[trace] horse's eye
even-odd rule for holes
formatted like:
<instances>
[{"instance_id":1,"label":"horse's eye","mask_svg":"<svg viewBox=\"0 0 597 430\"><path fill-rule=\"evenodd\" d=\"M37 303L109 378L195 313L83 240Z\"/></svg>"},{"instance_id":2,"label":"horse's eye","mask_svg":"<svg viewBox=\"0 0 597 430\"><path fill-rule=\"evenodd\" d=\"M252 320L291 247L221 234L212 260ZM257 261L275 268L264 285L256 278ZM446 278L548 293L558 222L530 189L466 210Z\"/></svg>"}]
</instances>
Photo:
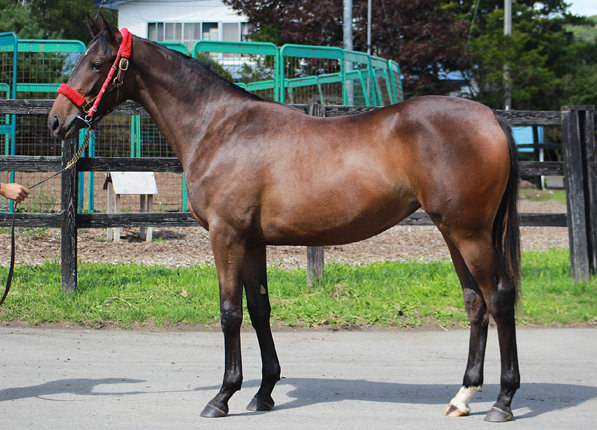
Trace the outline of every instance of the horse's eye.
<instances>
[{"instance_id":1,"label":"horse's eye","mask_svg":"<svg viewBox=\"0 0 597 430\"><path fill-rule=\"evenodd\" d=\"M98 61L93 61L90 66L91 70L97 71L101 70L102 66L102 63Z\"/></svg>"}]
</instances>

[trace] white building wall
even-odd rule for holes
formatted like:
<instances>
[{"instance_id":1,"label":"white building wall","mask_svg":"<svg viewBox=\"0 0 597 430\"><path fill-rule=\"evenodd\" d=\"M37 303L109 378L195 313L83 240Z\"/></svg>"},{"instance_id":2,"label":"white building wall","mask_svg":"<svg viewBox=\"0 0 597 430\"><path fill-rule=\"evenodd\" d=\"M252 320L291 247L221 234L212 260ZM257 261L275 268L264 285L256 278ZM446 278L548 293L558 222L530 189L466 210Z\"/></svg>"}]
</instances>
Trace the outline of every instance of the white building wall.
<instances>
[{"instance_id":1,"label":"white building wall","mask_svg":"<svg viewBox=\"0 0 597 430\"><path fill-rule=\"evenodd\" d=\"M170 0L148 1L140 0L127 2L119 5L118 10L118 24L119 28L127 27L132 33L141 37L148 37L148 28L147 23L152 22L217 22L236 23L249 21L245 16L238 15L234 10L226 6L220 0L202 0L190 1Z\"/></svg>"}]
</instances>

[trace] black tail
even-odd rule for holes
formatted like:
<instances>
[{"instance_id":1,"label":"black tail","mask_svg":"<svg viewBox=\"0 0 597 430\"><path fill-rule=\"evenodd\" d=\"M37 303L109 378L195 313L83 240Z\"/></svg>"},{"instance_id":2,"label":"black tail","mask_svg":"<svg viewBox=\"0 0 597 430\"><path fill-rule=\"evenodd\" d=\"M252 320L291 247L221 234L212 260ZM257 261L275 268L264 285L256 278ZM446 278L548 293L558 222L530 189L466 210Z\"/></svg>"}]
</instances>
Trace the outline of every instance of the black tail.
<instances>
[{"instance_id":1,"label":"black tail","mask_svg":"<svg viewBox=\"0 0 597 430\"><path fill-rule=\"evenodd\" d=\"M499 123L508 140L510 160L510 173L508 183L497 213L493 228L493 240L496 251L504 263L507 273L515 287L517 300L520 295L520 282L521 270L519 217L517 208L518 200L519 168L517 149L512 134L510 125L504 120L498 118Z\"/></svg>"}]
</instances>

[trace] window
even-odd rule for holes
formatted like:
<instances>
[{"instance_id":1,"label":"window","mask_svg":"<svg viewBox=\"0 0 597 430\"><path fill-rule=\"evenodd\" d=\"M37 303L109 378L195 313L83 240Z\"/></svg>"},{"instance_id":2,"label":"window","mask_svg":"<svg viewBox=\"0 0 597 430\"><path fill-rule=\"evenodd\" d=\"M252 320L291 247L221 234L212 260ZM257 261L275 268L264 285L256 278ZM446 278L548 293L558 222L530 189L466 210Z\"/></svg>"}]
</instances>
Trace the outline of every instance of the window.
<instances>
[{"instance_id":1,"label":"window","mask_svg":"<svg viewBox=\"0 0 597 430\"><path fill-rule=\"evenodd\" d=\"M203 23L202 26L202 40L220 40L219 36L218 23Z\"/></svg>"},{"instance_id":2,"label":"window","mask_svg":"<svg viewBox=\"0 0 597 430\"><path fill-rule=\"evenodd\" d=\"M239 23L222 23L222 40L227 41L241 41L240 34L240 27Z\"/></svg>"},{"instance_id":3,"label":"window","mask_svg":"<svg viewBox=\"0 0 597 430\"><path fill-rule=\"evenodd\" d=\"M164 23L148 23L148 37L150 40L157 41L164 41Z\"/></svg>"},{"instance_id":4,"label":"window","mask_svg":"<svg viewBox=\"0 0 597 430\"><path fill-rule=\"evenodd\" d=\"M212 40L237 41L246 40L250 30L249 23L243 23L196 22L174 23L152 22L154 23L148 23L148 39L160 42L181 42L185 44L190 51L197 40Z\"/></svg>"},{"instance_id":5,"label":"window","mask_svg":"<svg viewBox=\"0 0 597 430\"><path fill-rule=\"evenodd\" d=\"M184 23L184 41L199 40L200 40L201 36L201 23Z\"/></svg>"},{"instance_id":6,"label":"window","mask_svg":"<svg viewBox=\"0 0 597 430\"><path fill-rule=\"evenodd\" d=\"M166 23L164 27L165 31L164 37L163 41L178 41L178 42L182 41L182 23Z\"/></svg>"}]
</instances>

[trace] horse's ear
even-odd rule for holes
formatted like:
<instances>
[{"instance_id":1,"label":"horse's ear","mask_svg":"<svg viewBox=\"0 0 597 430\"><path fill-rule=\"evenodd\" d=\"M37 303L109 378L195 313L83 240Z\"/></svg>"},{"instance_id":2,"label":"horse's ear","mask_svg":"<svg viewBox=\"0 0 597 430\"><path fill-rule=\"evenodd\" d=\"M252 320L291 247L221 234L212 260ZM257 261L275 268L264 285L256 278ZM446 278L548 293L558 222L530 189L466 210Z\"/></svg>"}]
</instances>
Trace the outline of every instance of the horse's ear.
<instances>
[{"instance_id":1,"label":"horse's ear","mask_svg":"<svg viewBox=\"0 0 597 430\"><path fill-rule=\"evenodd\" d=\"M104 14L99 13L99 24L101 27L101 29L105 30L106 34L111 42L115 41L115 35L119 33L118 29L111 24L107 20L103 15Z\"/></svg>"},{"instance_id":2,"label":"horse's ear","mask_svg":"<svg viewBox=\"0 0 597 430\"><path fill-rule=\"evenodd\" d=\"M99 23L100 22L95 21L88 13L86 17L87 19L87 24L91 34L94 38L102 29Z\"/></svg>"}]
</instances>

